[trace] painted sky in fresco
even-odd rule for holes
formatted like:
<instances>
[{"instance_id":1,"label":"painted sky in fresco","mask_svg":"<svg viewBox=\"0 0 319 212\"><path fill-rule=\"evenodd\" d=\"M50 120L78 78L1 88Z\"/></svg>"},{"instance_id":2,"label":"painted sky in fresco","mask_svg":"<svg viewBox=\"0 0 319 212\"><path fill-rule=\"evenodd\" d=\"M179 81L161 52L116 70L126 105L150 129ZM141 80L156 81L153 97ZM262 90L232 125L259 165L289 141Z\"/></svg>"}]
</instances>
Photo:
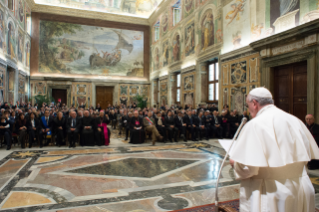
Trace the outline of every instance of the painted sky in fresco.
<instances>
[{"instance_id":1,"label":"painted sky in fresco","mask_svg":"<svg viewBox=\"0 0 319 212\"><path fill-rule=\"evenodd\" d=\"M162 0L35 0L35 3L40 4L55 6L70 8L101 12L118 14L123 15L134 16L144 18L148 18L156 8L160 4Z\"/></svg>"}]
</instances>

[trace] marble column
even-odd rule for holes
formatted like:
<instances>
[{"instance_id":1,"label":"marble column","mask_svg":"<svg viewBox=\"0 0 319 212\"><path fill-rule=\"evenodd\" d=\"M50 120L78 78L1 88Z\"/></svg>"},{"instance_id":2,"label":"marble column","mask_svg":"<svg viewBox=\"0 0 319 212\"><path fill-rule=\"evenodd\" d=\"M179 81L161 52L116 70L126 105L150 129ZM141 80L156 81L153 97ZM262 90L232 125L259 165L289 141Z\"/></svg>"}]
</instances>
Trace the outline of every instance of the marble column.
<instances>
[{"instance_id":1,"label":"marble column","mask_svg":"<svg viewBox=\"0 0 319 212\"><path fill-rule=\"evenodd\" d=\"M15 74L14 76L15 78L14 83L15 81L14 86L14 105L19 99L19 70L17 69L15 69Z\"/></svg>"},{"instance_id":2,"label":"marble column","mask_svg":"<svg viewBox=\"0 0 319 212\"><path fill-rule=\"evenodd\" d=\"M169 80L170 78L169 82L170 86L169 88L170 92L168 93L170 93L169 98L169 105L175 104L176 102L176 94L177 96L176 89L176 82L177 78L175 73L174 73L170 75Z\"/></svg>"}]
</instances>

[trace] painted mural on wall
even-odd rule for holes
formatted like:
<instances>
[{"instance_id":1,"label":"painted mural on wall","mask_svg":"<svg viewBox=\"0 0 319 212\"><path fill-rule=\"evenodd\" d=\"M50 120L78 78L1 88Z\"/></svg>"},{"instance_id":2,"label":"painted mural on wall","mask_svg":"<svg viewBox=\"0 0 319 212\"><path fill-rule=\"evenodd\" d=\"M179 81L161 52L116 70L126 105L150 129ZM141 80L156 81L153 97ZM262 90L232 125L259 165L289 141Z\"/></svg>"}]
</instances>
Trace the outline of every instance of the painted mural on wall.
<instances>
[{"instance_id":1,"label":"painted mural on wall","mask_svg":"<svg viewBox=\"0 0 319 212\"><path fill-rule=\"evenodd\" d=\"M24 48L24 34L23 36L22 32L19 31L18 34L18 44L17 42L18 46L17 45L18 53L18 61L22 63L23 62Z\"/></svg>"},{"instance_id":2,"label":"painted mural on wall","mask_svg":"<svg viewBox=\"0 0 319 212\"><path fill-rule=\"evenodd\" d=\"M17 7L16 16L19 24L22 28L23 29L24 29L25 23L25 16L24 1L22 0L17 0Z\"/></svg>"},{"instance_id":3,"label":"painted mural on wall","mask_svg":"<svg viewBox=\"0 0 319 212\"><path fill-rule=\"evenodd\" d=\"M139 76L144 74L144 62L143 58L144 46L144 38L143 32L137 31L81 25L57 22L41 21L40 26L39 65L39 72L46 73L80 74L89 75L134 76Z\"/></svg>"},{"instance_id":4,"label":"painted mural on wall","mask_svg":"<svg viewBox=\"0 0 319 212\"><path fill-rule=\"evenodd\" d=\"M169 44L168 40L163 43L163 49L162 47L163 51L162 58L163 63L163 67L167 66L169 62Z\"/></svg>"},{"instance_id":5,"label":"painted mural on wall","mask_svg":"<svg viewBox=\"0 0 319 212\"><path fill-rule=\"evenodd\" d=\"M5 50L6 49L5 34L5 28L6 24L5 26L4 11L2 10L0 10L0 48Z\"/></svg>"},{"instance_id":6,"label":"painted mural on wall","mask_svg":"<svg viewBox=\"0 0 319 212\"><path fill-rule=\"evenodd\" d=\"M175 62L180 60L181 49L180 36L179 34L175 34L173 40L172 48L173 50L173 61Z\"/></svg>"},{"instance_id":7,"label":"painted mural on wall","mask_svg":"<svg viewBox=\"0 0 319 212\"><path fill-rule=\"evenodd\" d=\"M224 43L223 52L227 52L241 47L249 44L250 38L250 12L249 10L250 6L248 0L233 0L223 8L224 15L223 22L224 38Z\"/></svg>"},{"instance_id":8,"label":"painted mural on wall","mask_svg":"<svg viewBox=\"0 0 319 212\"><path fill-rule=\"evenodd\" d=\"M186 57L194 53L195 47L195 39L194 26L194 22L190 24L185 28L185 55Z\"/></svg>"},{"instance_id":9,"label":"painted mural on wall","mask_svg":"<svg viewBox=\"0 0 319 212\"><path fill-rule=\"evenodd\" d=\"M194 10L194 0L184 0L184 15L185 13L184 17L186 17L190 15Z\"/></svg>"},{"instance_id":10,"label":"painted mural on wall","mask_svg":"<svg viewBox=\"0 0 319 212\"><path fill-rule=\"evenodd\" d=\"M150 89L150 85L143 85L133 84L135 85L129 84L119 84L119 90L118 101L120 104L124 104L126 105L130 103L136 102L135 96L139 94L139 95L144 96L147 101L148 105L149 103Z\"/></svg>"},{"instance_id":11,"label":"painted mural on wall","mask_svg":"<svg viewBox=\"0 0 319 212\"><path fill-rule=\"evenodd\" d=\"M46 83L42 82L38 82L34 83L34 95L46 95Z\"/></svg>"},{"instance_id":12,"label":"painted mural on wall","mask_svg":"<svg viewBox=\"0 0 319 212\"><path fill-rule=\"evenodd\" d=\"M157 70L160 68L160 60L159 62L160 58L159 49L157 48L155 48L154 55L153 59L154 69Z\"/></svg>"},{"instance_id":13,"label":"painted mural on wall","mask_svg":"<svg viewBox=\"0 0 319 212\"><path fill-rule=\"evenodd\" d=\"M161 23L162 27L162 34L163 36L167 33L169 24L168 13L165 13L162 17Z\"/></svg>"},{"instance_id":14,"label":"painted mural on wall","mask_svg":"<svg viewBox=\"0 0 319 212\"><path fill-rule=\"evenodd\" d=\"M125 15L136 16L146 18L148 18L159 4L160 4L161 0L134 0L112 1L99 1L83 0L63 1L41 0L34 1L38 4L43 4L56 6L63 7L80 9L100 12L120 14Z\"/></svg>"},{"instance_id":15,"label":"painted mural on wall","mask_svg":"<svg viewBox=\"0 0 319 212\"><path fill-rule=\"evenodd\" d=\"M31 41L27 40L25 46L25 65L28 67L30 67L30 52L31 50L30 46L31 48L30 42Z\"/></svg>"},{"instance_id":16,"label":"painted mural on wall","mask_svg":"<svg viewBox=\"0 0 319 212\"><path fill-rule=\"evenodd\" d=\"M8 54L11 58L11 59L15 59L16 57L16 36L14 23L10 21L8 24L8 31L7 35L8 41L7 40L8 46L7 52Z\"/></svg>"},{"instance_id":17,"label":"painted mural on wall","mask_svg":"<svg viewBox=\"0 0 319 212\"><path fill-rule=\"evenodd\" d=\"M184 74L183 73L181 77L182 79L181 86L182 84L182 93L181 98L182 96L182 102L181 100L182 105L189 105L194 106L195 102L195 72L189 72L191 73Z\"/></svg>"},{"instance_id":18,"label":"painted mural on wall","mask_svg":"<svg viewBox=\"0 0 319 212\"><path fill-rule=\"evenodd\" d=\"M168 91L168 87L167 80L163 80L161 81L160 82L160 100L159 104L162 105L167 105L168 103L167 99Z\"/></svg>"},{"instance_id":19,"label":"painted mural on wall","mask_svg":"<svg viewBox=\"0 0 319 212\"><path fill-rule=\"evenodd\" d=\"M212 9L208 9L204 14L204 15L201 22L201 46L204 51L207 47L208 47L214 44L214 22L213 13Z\"/></svg>"}]
</instances>

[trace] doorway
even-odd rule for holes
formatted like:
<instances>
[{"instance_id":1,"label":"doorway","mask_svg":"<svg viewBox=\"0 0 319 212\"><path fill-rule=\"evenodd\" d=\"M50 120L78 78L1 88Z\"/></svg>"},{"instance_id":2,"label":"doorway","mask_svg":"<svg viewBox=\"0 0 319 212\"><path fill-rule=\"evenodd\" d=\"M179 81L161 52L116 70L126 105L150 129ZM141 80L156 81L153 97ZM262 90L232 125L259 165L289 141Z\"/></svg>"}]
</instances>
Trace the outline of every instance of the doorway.
<instances>
[{"instance_id":1,"label":"doorway","mask_svg":"<svg viewBox=\"0 0 319 212\"><path fill-rule=\"evenodd\" d=\"M294 115L300 119L304 122L305 117L307 113L307 62L303 60L303 62L280 66L274 68L274 95L275 105L279 108L289 113Z\"/></svg>"},{"instance_id":2,"label":"doorway","mask_svg":"<svg viewBox=\"0 0 319 212\"><path fill-rule=\"evenodd\" d=\"M113 103L113 91L114 87L100 86L96 86L96 107L98 103L99 103L102 109L106 109L110 103L111 106Z\"/></svg>"},{"instance_id":3,"label":"doorway","mask_svg":"<svg viewBox=\"0 0 319 212\"><path fill-rule=\"evenodd\" d=\"M59 102L59 98L61 100L61 104L65 103L67 106L67 89L52 89L52 96L57 104L58 100Z\"/></svg>"}]
</instances>

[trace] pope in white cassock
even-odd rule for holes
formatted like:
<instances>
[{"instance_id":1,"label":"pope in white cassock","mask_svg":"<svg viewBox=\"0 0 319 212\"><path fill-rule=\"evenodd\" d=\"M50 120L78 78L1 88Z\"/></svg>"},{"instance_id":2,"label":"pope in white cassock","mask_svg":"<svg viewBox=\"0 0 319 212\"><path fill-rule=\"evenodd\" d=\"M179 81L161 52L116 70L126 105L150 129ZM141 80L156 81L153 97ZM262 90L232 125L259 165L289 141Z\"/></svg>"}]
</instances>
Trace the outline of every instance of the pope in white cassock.
<instances>
[{"instance_id":1,"label":"pope in white cassock","mask_svg":"<svg viewBox=\"0 0 319 212\"><path fill-rule=\"evenodd\" d=\"M273 101L271 93L266 88L256 88L251 91L247 97L246 102L250 113L253 119L246 124L234 144L230 152L230 162L234 169L236 179L241 180L240 195L240 212L315 212L315 194L313 186L306 172L306 164L312 159L319 159L319 149L314 139L302 121L295 117L279 109L273 105Z\"/></svg>"}]
</instances>

